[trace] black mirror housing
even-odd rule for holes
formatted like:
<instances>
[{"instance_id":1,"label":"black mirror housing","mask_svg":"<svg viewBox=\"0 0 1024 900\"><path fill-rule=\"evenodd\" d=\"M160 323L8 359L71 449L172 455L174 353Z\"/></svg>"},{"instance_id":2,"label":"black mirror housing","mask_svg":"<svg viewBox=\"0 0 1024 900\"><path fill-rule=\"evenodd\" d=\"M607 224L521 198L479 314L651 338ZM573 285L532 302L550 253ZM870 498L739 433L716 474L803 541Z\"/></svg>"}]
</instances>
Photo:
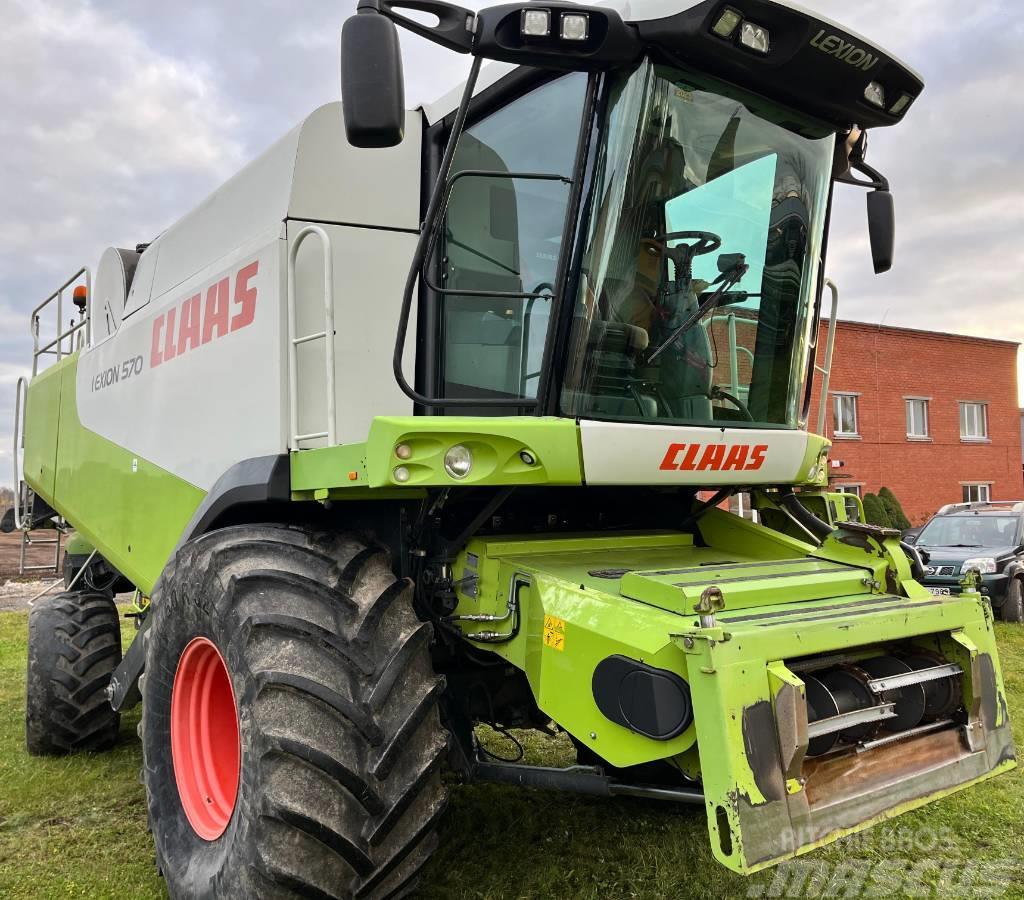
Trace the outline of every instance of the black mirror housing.
<instances>
[{"instance_id":1,"label":"black mirror housing","mask_svg":"<svg viewBox=\"0 0 1024 900\"><path fill-rule=\"evenodd\" d=\"M360 148L383 148L395 146L404 138L405 104L401 53L396 25L381 14L367 10L350 17L343 26L341 40L341 80L344 120L347 139L352 146Z\"/></svg>"},{"instance_id":2,"label":"black mirror housing","mask_svg":"<svg viewBox=\"0 0 1024 900\"><path fill-rule=\"evenodd\" d=\"M877 275L889 271L893 265L895 237L895 216L893 196L888 190L872 190L867 195L868 227L874 270Z\"/></svg>"}]
</instances>

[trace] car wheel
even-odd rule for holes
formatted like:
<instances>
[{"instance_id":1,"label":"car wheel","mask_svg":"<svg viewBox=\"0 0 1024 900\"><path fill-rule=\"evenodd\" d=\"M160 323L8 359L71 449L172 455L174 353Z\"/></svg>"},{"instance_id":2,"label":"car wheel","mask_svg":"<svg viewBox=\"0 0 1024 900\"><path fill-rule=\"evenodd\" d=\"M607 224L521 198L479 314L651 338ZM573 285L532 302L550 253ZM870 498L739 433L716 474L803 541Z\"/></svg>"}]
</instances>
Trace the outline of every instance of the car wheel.
<instances>
[{"instance_id":1,"label":"car wheel","mask_svg":"<svg viewBox=\"0 0 1024 900\"><path fill-rule=\"evenodd\" d=\"M1024 623L1024 593L1021 579L1014 577L1008 583L1005 597L1001 609L1002 619L1007 622Z\"/></svg>"}]
</instances>

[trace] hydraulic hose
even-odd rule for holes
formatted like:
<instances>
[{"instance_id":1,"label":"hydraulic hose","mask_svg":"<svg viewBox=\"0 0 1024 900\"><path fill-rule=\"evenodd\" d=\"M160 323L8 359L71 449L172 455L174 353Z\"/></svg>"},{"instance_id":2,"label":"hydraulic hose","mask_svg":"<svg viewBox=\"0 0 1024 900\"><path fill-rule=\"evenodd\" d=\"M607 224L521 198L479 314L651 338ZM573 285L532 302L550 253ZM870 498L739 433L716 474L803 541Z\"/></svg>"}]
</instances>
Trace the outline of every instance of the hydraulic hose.
<instances>
[{"instance_id":1,"label":"hydraulic hose","mask_svg":"<svg viewBox=\"0 0 1024 900\"><path fill-rule=\"evenodd\" d=\"M919 550L901 539L900 546L910 561L912 577L916 580L922 580L925 576L924 565Z\"/></svg>"},{"instance_id":2,"label":"hydraulic hose","mask_svg":"<svg viewBox=\"0 0 1024 900\"><path fill-rule=\"evenodd\" d=\"M821 543L834 530L832 526L817 517L801 504L795 493L790 490L780 496L780 505L803 527L817 538ZM919 580L925 576L924 567L919 551L911 545L902 540L898 543L910 562L912 578Z\"/></svg>"},{"instance_id":3,"label":"hydraulic hose","mask_svg":"<svg viewBox=\"0 0 1024 900\"><path fill-rule=\"evenodd\" d=\"M818 540L819 546L834 529L830 524L820 519L803 506L793 491L790 490L780 496L780 504L786 512L790 515L805 529Z\"/></svg>"}]
</instances>

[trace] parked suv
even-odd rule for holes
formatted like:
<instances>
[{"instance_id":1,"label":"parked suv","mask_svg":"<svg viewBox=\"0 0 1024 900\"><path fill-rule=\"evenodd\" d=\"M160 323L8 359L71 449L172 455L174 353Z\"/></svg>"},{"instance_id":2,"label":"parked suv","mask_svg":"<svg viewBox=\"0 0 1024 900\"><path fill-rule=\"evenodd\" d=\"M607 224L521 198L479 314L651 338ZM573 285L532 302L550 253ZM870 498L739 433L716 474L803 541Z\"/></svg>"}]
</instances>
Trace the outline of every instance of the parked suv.
<instances>
[{"instance_id":1,"label":"parked suv","mask_svg":"<svg viewBox=\"0 0 1024 900\"><path fill-rule=\"evenodd\" d=\"M991 501L945 505L917 534L907 533L904 539L922 549L926 575L922 582L934 595L958 595L963 572L975 567L982 575L982 593L988 595L993 607L1005 621L1024 622L1024 508L1024 501Z\"/></svg>"}]
</instances>

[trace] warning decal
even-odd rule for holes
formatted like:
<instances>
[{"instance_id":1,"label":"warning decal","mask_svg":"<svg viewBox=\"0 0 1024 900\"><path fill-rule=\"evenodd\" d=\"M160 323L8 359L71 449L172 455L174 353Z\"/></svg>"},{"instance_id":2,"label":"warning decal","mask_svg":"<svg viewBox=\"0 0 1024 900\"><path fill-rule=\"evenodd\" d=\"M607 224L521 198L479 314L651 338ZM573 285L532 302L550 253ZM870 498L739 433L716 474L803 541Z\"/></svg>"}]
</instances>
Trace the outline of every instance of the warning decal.
<instances>
[{"instance_id":1,"label":"warning decal","mask_svg":"<svg viewBox=\"0 0 1024 900\"><path fill-rule=\"evenodd\" d=\"M545 615L543 641L545 645L559 651L564 651L565 643L565 621L554 616L549 615Z\"/></svg>"}]
</instances>

